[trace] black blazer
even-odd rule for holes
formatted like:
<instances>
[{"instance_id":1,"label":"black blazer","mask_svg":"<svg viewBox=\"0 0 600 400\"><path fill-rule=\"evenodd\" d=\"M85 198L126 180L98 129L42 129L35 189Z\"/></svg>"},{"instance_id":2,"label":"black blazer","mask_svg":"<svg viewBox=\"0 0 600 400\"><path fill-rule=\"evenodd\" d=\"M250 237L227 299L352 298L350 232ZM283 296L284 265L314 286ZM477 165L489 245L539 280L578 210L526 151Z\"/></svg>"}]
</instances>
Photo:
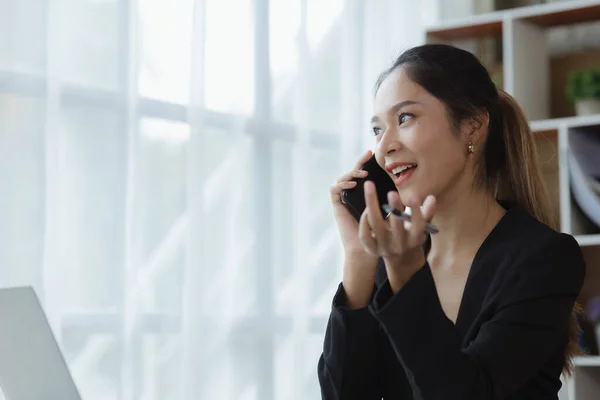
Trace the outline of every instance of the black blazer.
<instances>
[{"instance_id":1,"label":"black blazer","mask_svg":"<svg viewBox=\"0 0 600 400\"><path fill-rule=\"evenodd\" d=\"M363 309L351 310L345 307L345 293L341 283L334 298L318 369L322 398L326 400L418 400L557 399L561 385L560 376L564 362L564 351L569 338L568 325L573 307L584 280L585 266L581 250L572 236L554 231L521 210L509 208L478 250L471 267L455 324L447 318L441 307L430 268L426 264L393 296L383 263L379 263L374 294L371 304Z\"/></svg>"}]
</instances>

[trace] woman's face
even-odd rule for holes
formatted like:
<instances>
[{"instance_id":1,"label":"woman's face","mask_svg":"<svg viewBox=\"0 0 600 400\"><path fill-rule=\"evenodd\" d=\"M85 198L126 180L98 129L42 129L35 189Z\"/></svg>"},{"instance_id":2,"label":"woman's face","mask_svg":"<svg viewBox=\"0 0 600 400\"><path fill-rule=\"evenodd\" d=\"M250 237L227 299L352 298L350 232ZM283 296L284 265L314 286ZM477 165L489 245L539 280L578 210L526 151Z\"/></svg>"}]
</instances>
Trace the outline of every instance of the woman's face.
<instances>
[{"instance_id":1,"label":"woman's face","mask_svg":"<svg viewBox=\"0 0 600 400\"><path fill-rule=\"evenodd\" d=\"M382 83L376 95L374 103L374 115L372 119L372 130L376 139L375 155L380 166L386 169L394 181L399 192L402 203L422 202L427 195L432 194L439 198L455 187L463 186L460 182L464 180L467 161L468 136L456 134L456 129L449 118L447 110L443 103L409 78L402 68L396 68Z\"/></svg>"}]
</instances>

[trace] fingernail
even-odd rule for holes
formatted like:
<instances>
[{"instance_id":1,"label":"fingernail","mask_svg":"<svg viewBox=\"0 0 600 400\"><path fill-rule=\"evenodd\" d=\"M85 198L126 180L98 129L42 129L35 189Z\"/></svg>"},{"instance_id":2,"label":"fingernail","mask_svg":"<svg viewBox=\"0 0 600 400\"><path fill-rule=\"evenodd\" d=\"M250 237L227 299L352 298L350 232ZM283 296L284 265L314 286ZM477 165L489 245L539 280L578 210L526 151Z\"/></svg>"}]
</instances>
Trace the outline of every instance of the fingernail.
<instances>
[{"instance_id":1,"label":"fingernail","mask_svg":"<svg viewBox=\"0 0 600 400\"><path fill-rule=\"evenodd\" d=\"M366 181L364 187L366 193L372 193L373 191L373 183L370 181Z\"/></svg>"}]
</instances>

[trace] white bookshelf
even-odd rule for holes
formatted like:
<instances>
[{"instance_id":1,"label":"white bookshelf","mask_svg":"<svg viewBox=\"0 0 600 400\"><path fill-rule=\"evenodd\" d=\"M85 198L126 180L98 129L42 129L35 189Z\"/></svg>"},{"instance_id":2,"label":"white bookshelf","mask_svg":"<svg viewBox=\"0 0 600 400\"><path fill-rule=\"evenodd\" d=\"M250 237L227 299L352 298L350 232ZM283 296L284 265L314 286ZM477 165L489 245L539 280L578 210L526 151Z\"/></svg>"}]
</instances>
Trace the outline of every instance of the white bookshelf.
<instances>
[{"instance_id":1,"label":"white bookshelf","mask_svg":"<svg viewBox=\"0 0 600 400\"><path fill-rule=\"evenodd\" d=\"M581 367L600 367L600 356L580 356L575 358L574 363L576 366Z\"/></svg>"},{"instance_id":2,"label":"white bookshelf","mask_svg":"<svg viewBox=\"0 0 600 400\"><path fill-rule=\"evenodd\" d=\"M568 381L567 386L568 400L576 399L597 399L600 392L600 356L583 356L575 358L575 371L573 377Z\"/></svg>"},{"instance_id":3,"label":"white bookshelf","mask_svg":"<svg viewBox=\"0 0 600 400\"><path fill-rule=\"evenodd\" d=\"M482 46L491 43L502 46L497 52L501 57L504 90L512 94L523 107L535 136L543 172L556 212L560 219L560 229L564 232L574 235L584 253L588 269L581 300L600 293L600 231L589 231L581 213L577 212L571 195L568 159L569 151L569 135L579 129L597 129L600 136L600 115L586 116L564 116L553 119L551 61L553 56L548 38L550 29L583 23L600 22L600 0L576 0L537 5L487 13L439 23L427 29L427 42L452 43L476 52L481 50ZM560 400L600 400L600 356L582 356L575 359L575 371L572 377L566 380L560 395Z\"/></svg>"},{"instance_id":4,"label":"white bookshelf","mask_svg":"<svg viewBox=\"0 0 600 400\"><path fill-rule=\"evenodd\" d=\"M575 235L575 237L578 242L580 246L600 246L600 234L590 234L588 235Z\"/></svg>"},{"instance_id":5,"label":"white bookshelf","mask_svg":"<svg viewBox=\"0 0 600 400\"><path fill-rule=\"evenodd\" d=\"M560 118L548 119L534 120L529 123L534 132L550 130L558 130L560 127L571 128L600 125L600 115L595 115L591 116L584 116Z\"/></svg>"}]
</instances>

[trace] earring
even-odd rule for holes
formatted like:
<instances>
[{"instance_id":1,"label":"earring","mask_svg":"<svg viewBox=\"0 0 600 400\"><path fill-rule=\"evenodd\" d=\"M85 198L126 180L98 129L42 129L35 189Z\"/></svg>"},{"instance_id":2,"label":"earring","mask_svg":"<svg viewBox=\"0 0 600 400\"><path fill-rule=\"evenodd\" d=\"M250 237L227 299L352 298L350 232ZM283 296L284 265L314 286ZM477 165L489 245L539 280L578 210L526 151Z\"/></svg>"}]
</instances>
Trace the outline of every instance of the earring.
<instances>
[{"instance_id":1,"label":"earring","mask_svg":"<svg viewBox=\"0 0 600 400\"><path fill-rule=\"evenodd\" d=\"M475 150L475 146L470 142L467 149L467 153L469 154L473 154Z\"/></svg>"}]
</instances>

